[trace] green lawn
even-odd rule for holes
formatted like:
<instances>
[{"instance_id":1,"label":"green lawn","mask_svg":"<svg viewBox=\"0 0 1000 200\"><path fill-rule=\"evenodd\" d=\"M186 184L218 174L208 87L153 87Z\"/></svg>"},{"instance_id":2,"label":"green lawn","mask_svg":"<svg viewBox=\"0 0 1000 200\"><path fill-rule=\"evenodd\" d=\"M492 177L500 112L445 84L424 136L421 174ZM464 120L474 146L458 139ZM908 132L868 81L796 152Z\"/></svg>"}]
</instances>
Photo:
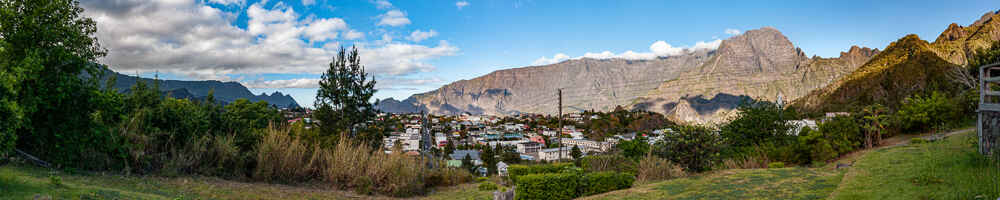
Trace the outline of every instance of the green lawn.
<instances>
[{"instance_id":1,"label":"green lawn","mask_svg":"<svg viewBox=\"0 0 1000 200\"><path fill-rule=\"evenodd\" d=\"M859 159L852 170L847 173L842 183L834 194L834 199L987 199L991 200L996 199L1000 196L1000 166L995 165L976 152L975 146L976 132L967 132L955 135L943 140L931 143L917 144L881 149L869 152Z\"/></svg>"},{"instance_id":2,"label":"green lawn","mask_svg":"<svg viewBox=\"0 0 1000 200\"><path fill-rule=\"evenodd\" d=\"M612 192L590 197L587 199L819 199L826 198L838 185L844 172L830 169L816 168L795 168L765 169L741 169L727 170L710 174L671 180L638 186L631 189Z\"/></svg>"},{"instance_id":3,"label":"green lawn","mask_svg":"<svg viewBox=\"0 0 1000 200\"><path fill-rule=\"evenodd\" d=\"M589 199L983 199L994 200L1000 196L1000 167L975 152L975 142L976 134L972 132L964 132L952 136L944 140L930 143L905 145L861 152L857 153L858 157L851 157L839 162L848 162L858 159L852 168L838 170L834 169L835 162L819 168L746 169L726 170L685 178L676 179L636 186L630 189L611 192L586 198Z\"/></svg>"}]
</instances>

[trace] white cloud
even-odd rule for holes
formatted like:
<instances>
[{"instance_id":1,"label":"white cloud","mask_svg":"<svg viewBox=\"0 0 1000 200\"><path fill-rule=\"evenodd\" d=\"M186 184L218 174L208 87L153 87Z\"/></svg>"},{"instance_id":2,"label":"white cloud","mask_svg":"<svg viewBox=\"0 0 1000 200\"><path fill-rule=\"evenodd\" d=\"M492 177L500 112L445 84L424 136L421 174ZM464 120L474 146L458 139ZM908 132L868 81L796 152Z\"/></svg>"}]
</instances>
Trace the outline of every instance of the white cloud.
<instances>
[{"instance_id":1,"label":"white cloud","mask_svg":"<svg viewBox=\"0 0 1000 200\"><path fill-rule=\"evenodd\" d=\"M329 18L327 19L322 19L314 21L308 24L304 31L309 40L314 42L319 41L323 41L331 39L336 39L339 30L347 30L347 25L345 21L341 19L337 18Z\"/></svg>"},{"instance_id":2,"label":"white cloud","mask_svg":"<svg viewBox=\"0 0 1000 200\"><path fill-rule=\"evenodd\" d=\"M457 1L455 4L455 6L459 9L457 10L461 10L464 7L468 6L470 4L466 1Z\"/></svg>"},{"instance_id":3,"label":"white cloud","mask_svg":"<svg viewBox=\"0 0 1000 200\"><path fill-rule=\"evenodd\" d=\"M319 88L319 79L301 78L299 79L275 80L242 82L242 84L249 88Z\"/></svg>"},{"instance_id":4,"label":"white cloud","mask_svg":"<svg viewBox=\"0 0 1000 200\"><path fill-rule=\"evenodd\" d=\"M544 57L544 56L535 60L535 61L531 64L536 66L539 65L545 65L557 63L566 60L570 58L570 57L565 54L561 53L557 53L551 58Z\"/></svg>"},{"instance_id":5,"label":"white cloud","mask_svg":"<svg viewBox=\"0 0 1000 200\"><path fill-rule=\"evenodd\" d=\"M302 0L302 3L304 6L308 6L316 3L316 0Z\"/></svg>"},{"instance_id":6,"label":"white cloud","mask_svg":"<svg viewBox=\"0 0 1000 200\"><path fill-rule=\"evenodd\" d=\"M725 29L725 33L731 35L736 35L741 33L741 31L737 29Z\"/></svg>"},{"instance_id":7,"label":"white cloud","mask_svg":"<svg viewBox=\"0 0 1000 200\"><path fill-rule=\"evenodd\" d=\"M436 36L438 33L434 30L432 29L428 31L422 31L418 29L414 31L406 38L414 42L419 42L426 39Z\"/></svg>"},{"instance_id":8,"label":"white cloud","mask_svg":"<svg viewBox=\"0 0 1000 200\"><path fill-rule=\"evenodd\" d=\"M691 49L696 50L713 50L718 48L722 41L723 40L717 39L716 40L709 42L700 41L695 44Z\"/></svg>"},{"instance_id":9,"label":"white cloud","mask_svg":"<svg viewBox=\"0 0 1000 200\"><path fill-rule=\"evenodd\" d=\"M402 75L417 72L426 72L434 70L435 67L425 62L427 60L445 56L455 55L459 50L459 48L452 46L446 41L441 40L437 46L432 47L412 44L396 43L392 43L382 46L374 47L366 45L359 45L358 49L363 63L368 67L373 68L375 74L398 75Z\"/></svg>"},{"instance_id":10,"label":"white cloud","mask_svg":"<svg viewBox=\"0 0 1000 200\"><path fill-rule=\"evenodd\" d=\"M400 26L410 24L410 20L407 18L405 13L399 10L391 10L383 14L378 16L379 20L377 25L381 26L385 25L390 26Z\"/></svg>"},{"instance_id":11,"label":"white cloud","mask_svg":"<svg viewBox=\"0 0 1000 200\"><path fill-rule=\"evenodd\" d=\"M638 60L645 60L654 59L660 57L664 57L680 55L700 50L716 50L722 41L717 39L709 42L701 41L697 42L693 47L675 47L663 41L657 41L650 45L649 52L637 52L629 50L619 54L616 54L610 51L603 51L598 53L588 52L579 57L571 58L565 54L559 53L550 58L544 56L537 59L531 65L542 65L551 64L571 59L591 58L594 59L615 59Z\"/></svg>"},{"instance_id":12,"label":"white cloud","mask_svg":"<svg viewBox=\"0 0 1000 200\"><path fill-rule=\"evenodd\" d=\"M343 19L303 17L281 1L268 8L258 2L246 8L247 25L245 29L233 24L242 11L225 12L201 0L120 0L115 1L84 1L85 15L95 20L98 28L97 36L103 47L109 49L109 54L100 61L117 71L146 73L156 71L184 76L194 79L232 80L233 76L248 74L282 73L320 74L325 70L341 44L332 40L340 35L349 39L363 38L364 34L349 28ZM442 40L436 45L422 45L389 42L370 44L355 42L362 56L362 64L378 76L399 76L435 69L428 61L445 56L455 55L459 49ZM298 87L300 82L272 82Z\"/></svg>"},{"instance_id":13,"label":"white cloud","mask_svg":"<svg viewBox=\"0 0 1000 200\"><path fill-rule=\"evenodd\" d=\"M345 33L344 34L344 38L350 40L364 38L364 33L356 31L352 29Z\"/></svg>"},{"instance_id":14,"label":"white cloud","mask_svg":"<svg viewBox=\"0 0 1000 200\"><path fill-rule=\"evenodd\" d=\"M243 5L245 2L245 0L209 0L209 2L224 5Z\"/></svg>"},{"instance_id":15,"label":"white cloud","mask_svg":"<svg viewBox=\"0 0 1000 200\"><path fill-rule=\"evenodd\" d=\"M391 8L394 6L387 0L376 0L372 2L375 4L377 8L382 9L386 9Z\"/></svg>"},{"instance_id":16,"label":"white cloud","mask_svg":"<svg viewBox=\"0 0 1000 200\"><path fill-rule=\"evenodd\" d=\"M443 83L444 81L438 78L392 78L378 79L377 77L375 88L381 90L406 89L410 89L414 86L424 86Z\"/></svg>"}]
</instances>

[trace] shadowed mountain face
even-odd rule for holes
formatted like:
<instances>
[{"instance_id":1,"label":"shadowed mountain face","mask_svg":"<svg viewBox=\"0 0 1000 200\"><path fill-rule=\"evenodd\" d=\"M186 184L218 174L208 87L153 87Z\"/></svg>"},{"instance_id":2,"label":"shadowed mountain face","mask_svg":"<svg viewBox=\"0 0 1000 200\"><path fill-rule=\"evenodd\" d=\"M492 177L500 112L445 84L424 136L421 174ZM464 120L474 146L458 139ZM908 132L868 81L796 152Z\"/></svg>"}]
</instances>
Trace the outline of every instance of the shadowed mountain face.
<instances>
[{"instance_id":1,"label":"shadowed mountain face","mask_svg":"<svg viewBox=\"0 0 1000 200\"><path fill-rule=\"evenodd\" d=\"M404 101L384 100L378 108L388 112L418 112L422 110L437 114L457 114L465 112L476 114L507 114L519 112L553 114L557 112L557 88L564 88L564 112L576 112L580 110L608 111L619 105L662 113L679 122L708 123L720 121L745 98L759 98L774 101L780 95L787 101L803 96L811 90L822 87L855 70L879 51L866 48L854 47L837 58L810 58L777 30L769 28L748 31L741 35L724 40L718 49L710 51L705 50L651 60L595 59L576 59L555 64L502 70L469 80L457 81L430 92L414 95Z\"/></svg>"},{"instance_id":2,"label":"shadowed mountain face","mask_svg":"<svg viewBox=\"0 0 1000 200\"><path fill-rule=\"evenodd\" d=\"M222 82L213 80L207 81L190 81L168 80L157 80L161 91L175 98L198 99L204 99L210 91L214 91L214 98L224 104L230 103L240 98L246 98L252 102L265 101L279 108L285 108L300 107L297 103L291 96L277 92L270 94L264 94L256 95L249 91L249 89L237 82ZM130 76L107 70L105 74L116 76L116 81L113 87L120 92L126 93L140 80L144 81L151 86L154 80L146 78L138 78L134 76ZM105 76L106 80L111 76Z\"/></svg>"}]
</instances>

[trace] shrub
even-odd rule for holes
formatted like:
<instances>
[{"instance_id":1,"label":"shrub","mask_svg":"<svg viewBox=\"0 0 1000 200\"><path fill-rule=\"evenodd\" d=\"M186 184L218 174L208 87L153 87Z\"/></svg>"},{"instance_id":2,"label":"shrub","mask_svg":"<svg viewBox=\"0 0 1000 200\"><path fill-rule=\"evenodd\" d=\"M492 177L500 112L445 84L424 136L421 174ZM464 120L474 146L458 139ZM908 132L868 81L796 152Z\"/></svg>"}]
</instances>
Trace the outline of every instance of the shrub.
<instances>
[{"instance_id":1,"label":"shrub","mask_svg":"<svg viewBox=\"0 0 1000 200\"><path fill-rule=\"evenodd\" d=\"M722 142L722 138L711 129L703 126L678 126L676 133L665 135L662 141L657 142L653 150L653 154L672 161L679 164L688 170L698 172L710 169L714 163L718 161Z\"/></svg>"},{"instance_id":2,"label":"shrub","mask_svg":"<svg viewBox=\"0 0 1000 200\"><path fill-rule=\"evenodd\" d=\"M790 111L787 112L779 107L775 103L750 99L746 99L737 109L739 114L728 123L720 127L721 136L728 142L733 145L739 147L755 146L773 142L777 139L786 139L790 136L787 133L791 126L784 121L795 117L795 113Z\"/></svg>"},{"instance_id":3,"label":"shrub","mask_svg":"<svg viewBox=\"0 0 1000 200\"><path fill-rule=\"evenodd\" d=\"M723 160L723 166L728 169L747 169L762 168L766 168L768 163L771 161L766 151L762 148L752 148L736 155L731 156L728 158Z\"/></svg>"},{"instance_id":4,"label":"shrub","mask_svg":"<svg viewBox=\"0 0 1000 200\"><path fill-rule=\"evenodd\" d=\"M682 167L666 159L654 156L646 156L639 162L638 169L638 173L637 177L640 182L646 183L654 181L680 177L684 177L686 175Z\"/></svg>"},{"instance_id":5,"label":"shrub","mask_svg":"<svg viewBox=\"0 0 1000 200\"><path fill-rule=\"evenodd\" d=\"M768 168L784 168L785 166L786 165L782 162L773 162L768 164Z\"/></svg>"},{"instance_id":6,"label":"shrub","mask_svg":"<svg viewBox=\"0 0 1000 200\"><path fill-rule=\"evenodd\" d=\"M426 182L427 187L448 186L452 186L467 182L473 181L473 175L464 169L456 168L449 168L437 168L430 171L426 179L427 183ZM485 177L478 177L481 178L487 178Z\"/></svg>"},{"instance_id":7,"label":"shrub","mask_svg":"<svg viewBox=\"0 0 1000 200\"><path fill-rule=\"evenodd\" d=\"M476 180L476 182L480 182L478 183L484 182L489 180L489 178L485 177L477 177Z\"/></svg>"},{"instance_id":8,"label":"shrub","mask_svg":"<svg viewBox=\"0 0 1000 200\"><path fill-rule=\"evenodd\" d=\"M918 137L916 138L912 138L910 142L913 144L918 144L925 143L929 142L927 140L923 138Z\"/></svg>"},{"instance_id":9,"label":"shrub","mask_svg":"<svg viewBox=\"0 0 1000 200\"><path fill-rule=\"evenodd\" d=\"M635 161L624 156L617 154L611 155L595 155L581 158L582 167L585 171L590 172L602 172L606 171L621 172L628 173L637 174L637 165Z\"/></svg>"},{"instance_id":10,"label":"shrub","mask_svg":"<svg viewBox=\"0 0 1000 200\"><path fill-rule=\"evenodd\" d=\"M53 175L51 175L47 178L49 179L49 183L54 186L58 187L62 187L65 185L63 185L61 177Z\"/></svg>"},{"instance_id":11,"label":"shrub","mask_svg":"<svg viewBox=\"0 0 1000 200\"><path fill-rule=\"evenodd\" d=\"M904 99L901 106L895 116L897 124L905 131L925 131L934 128L941 128L956 119L959 119L960 109L958 105L950 100L941 92L934 91L929 96L917 95Z\"/></svg>"},{"instance_id":12,"label":"shrub","mask_svg":"<svg viewBox=\"0 0 1000 200\"><path fill-rule=\"evenodd\" d=\"M544 173L542 174L530 174L521 176L516 180L517 186L516 199L571 199L579 196L576 190L578 187L580 174L562 173Z\"/></svg>"},{"instance_id":13,"label":"shrub","mask_svg":"<svg viewBox=\"0 0 1000 200\"><path fill-rule=\"evenodd\" d=\"M310 146L296 138L289 135L288 130L279 130L275 128L269 128L266 135L257 146L257 152L256 157L257 165L253 174L255 179L266 181L279 181L288 182L305 180L320 170L320 164L326 161L324 157L319 157L325 152L317 147L309 148Z\"/></svg>"},{"instance_id":14,"label":"shrub","mask_svg":"<svg viewBox=\"0 0 1000 200\"><path fill-rule=\"evenodd\" d=\"M372 179L366 176L360 176L351 181L351 185L356 193L366 195L371 194L372 190L373 183Z\"/></svg>"},{"instance_id":15,"label":"shrub","mask_svg":"<svg viewBox=\"0 0 1000 200\"><path fill-rule=\"evenodd\" d=\"M508 176L512 182L516 183L519 176L531 174L552 173L560 173L564 169L571 166L573 163L554 163L550 164L523 165L516 164L508 166Z\"/></svg>"},{"instance_id":16,"label":"shrub","mask_svg":"<svg viewBox=\"0 0 1000 200\"><path fill-rule=\"evenodd\" d=\"M494 191L498 189L498 185L492 182L483 182L478 185L478 190L483 191Z\"/></svg>"},{"instance_id":17,"label":"shrub","mask_svg":"<svg viewBox=\"0 0 1000 200\"><path fill-rule=\"evenodd\" d=\"M587 196L606 192L616 190L630 188L635 180L635 176L629 173L605 172L595 172L586 174L581 177L577 186L578 196Z\"/></svg>"}]
</instances>

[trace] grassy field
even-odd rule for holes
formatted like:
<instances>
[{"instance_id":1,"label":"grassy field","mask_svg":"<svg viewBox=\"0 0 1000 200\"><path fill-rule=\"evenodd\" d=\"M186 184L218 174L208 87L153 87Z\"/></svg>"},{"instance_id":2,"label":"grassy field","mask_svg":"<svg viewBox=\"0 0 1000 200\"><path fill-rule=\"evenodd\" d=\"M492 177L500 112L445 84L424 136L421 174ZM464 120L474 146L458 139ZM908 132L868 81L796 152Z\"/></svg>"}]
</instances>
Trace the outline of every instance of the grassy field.
<instances>
[{"instance_id":1,"label":"grassy field","mask_svg":"<svg viewBox=\"0 0 1000 200\"><path fill-rule=\"evenodd\" d=\"M834 199L988 199L992 200L1000 197L1000 167L986 159L976 152L975 145L976 134L972 131L952 136L941 141L919 144L912 144L890 148L879 149L866 153L845 176L840 186L833 194Z\"/></svg>"},{"instance_id":2,"label":"grassy field","mask_svg":"<svg viewBox=\"0 0 1000 200\"><path fill-rule=\"evenodd\" d=\"M977 154L974 147L975 132L965 132L940 141L920 144L909 144L858 152L840 161L844 163L856 160L853 168L834 170L835 162L819 168L796 167L773 169L742 169L726 170L682 178L635 186L631 188L588 197L585 199L987 199L992 200L1000 196L1000 167ZM32 199L37 196L61 199L393 199L388 197L359 196L348 192L330 188L321 184L292 186L277 184L239 182L207 177L144 177L113 175L75 175L17 164L0 165L0 199ZM492 199L492 192L477 190L475 182L452 187L435 189L425 196L413 199Z\"/></svg>"},{"instance_id":3,"label":"grassy field","mask_svg":"<svg viewBox=\"0 0 1000 200\"><path fill-rule=\"evenodd\" d=\"M709 174L671 180L638 186L631 189L611 192L586 198L587 199L820 199L825 198L836 189L844 173L844 169L840 171L820 168L794 168L766 169L741 169L727 170Z\"/></svg>"},{"instance_id":4,"label":"grassy field","mask_svg":"<svg viewBox=\"0 0 1000 200\"><path fill-rule=\"evenodd\" d=\"M208 177L177 177L173 178L157 177L145 177L114 175L76 175L18 164L0 165L0 200L11 199L33 199L37 197L49 197L53 199L213 199L395 199L390 197L370 196L362 196L320 185L304 185L292 186L277 184L238 182ZM447 188L437 188L429 194L415 199L492 199L492 193L488 191L480 191L471 183Z\"/></svg>"},{"instance_id":5,"label":"grassy field","mask_svg":"<svg viewBox=\"0 0 1000 200\"><path fill-rule=\"evenodd\" d=\"M917 144L905 144L897 146L859 152L840 161L841 164L857 160L852 168L834 170L835 162L819 168L742 169L726 170L690 177L636 186L632 189L616 191L590 197L586 199L987 199L992 200L1000 197L1000 167L975 152L974 141L976 136L974 132L963 132L936 142Z\"/></svg>"}]
</instances>

